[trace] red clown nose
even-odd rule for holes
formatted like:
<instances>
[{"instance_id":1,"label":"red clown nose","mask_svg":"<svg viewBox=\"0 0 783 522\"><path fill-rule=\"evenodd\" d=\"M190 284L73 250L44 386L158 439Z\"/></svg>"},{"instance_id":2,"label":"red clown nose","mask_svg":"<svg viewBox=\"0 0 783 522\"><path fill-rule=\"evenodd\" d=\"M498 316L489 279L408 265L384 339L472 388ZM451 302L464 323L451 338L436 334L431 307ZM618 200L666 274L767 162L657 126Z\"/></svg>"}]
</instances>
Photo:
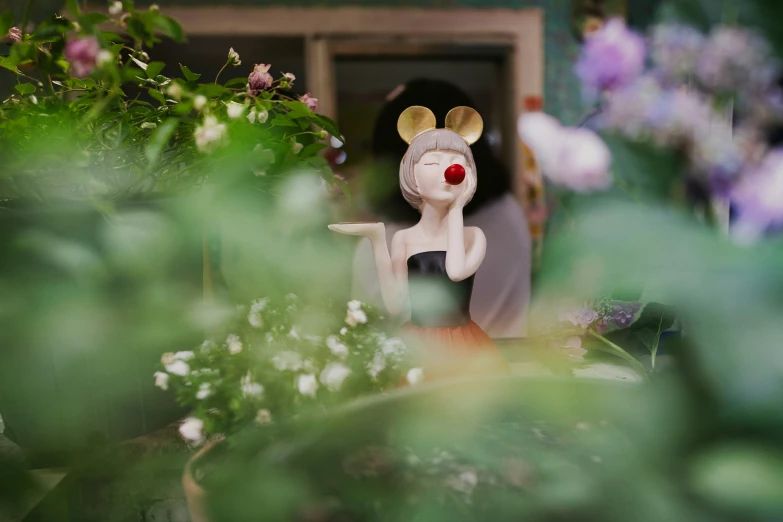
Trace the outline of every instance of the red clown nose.
<instances>
[{"instance_id":1,"label":"red clown nose","mask_svg":"<svg viewBox=\"0 0 783 522\"><path fill-rule=\"evenodd\" d=\"M446 182L451 185L457 185L461 184L464 180L466 173L465 168L458 164L453 164L446 169L444 174Z\"/></svg>"}]
</instances>

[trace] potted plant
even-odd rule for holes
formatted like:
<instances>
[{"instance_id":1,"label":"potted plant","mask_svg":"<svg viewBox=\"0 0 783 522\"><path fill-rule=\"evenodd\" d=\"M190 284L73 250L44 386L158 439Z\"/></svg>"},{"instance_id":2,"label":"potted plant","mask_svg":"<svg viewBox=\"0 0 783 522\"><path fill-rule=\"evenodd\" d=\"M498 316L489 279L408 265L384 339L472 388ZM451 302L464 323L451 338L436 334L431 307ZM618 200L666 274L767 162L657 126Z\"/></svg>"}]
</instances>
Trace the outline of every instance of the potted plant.
<instances>
[{"instance_id":1,"label":"potted plant","mask_svg":"<svg viewBox=\"0 0 783 522\"><path fill-rule=\"evenodd\" d=\"M38 464L64 463L97 442L132 438L173 420L182 412L173 402L151 400L143 380L163 349L186 347L202 337L203 324L188 315L203 295L202 282L211 282L215 260L210 254L214 203L240 193L262 207L274 201L276 189L292 171L304 170L332 185L332 174L319 152L327 135L339 135L332 121L315 113L317 100L308 95L297 97L288 94L295 79L290 73L273 79L269 65L258 64L240 78L204 79L183 64L173 71L148 56L160 36L183 40L181 26L154 6L138 10L130 1L110 3L107 13L83 12L77 2L68 2L68 17L52 16L30 29L15 29L12 16L0 16L0 34L8 35L9 53L0 57L0 67L17 78L12 92L0 106L0 148L5 152L0 171L0 218L3 224L3 284L9 300L19 304L3 308L3 344L7 349L0 386L0 405L9 433ZM226 69L235 71L243 62L233 50L227 50ZM102 328L79 331L96 313ZM167 292L166 300L153 296L155 287ZM82 309L81 319L69 314Z\"/></svg>"}]
</instances>

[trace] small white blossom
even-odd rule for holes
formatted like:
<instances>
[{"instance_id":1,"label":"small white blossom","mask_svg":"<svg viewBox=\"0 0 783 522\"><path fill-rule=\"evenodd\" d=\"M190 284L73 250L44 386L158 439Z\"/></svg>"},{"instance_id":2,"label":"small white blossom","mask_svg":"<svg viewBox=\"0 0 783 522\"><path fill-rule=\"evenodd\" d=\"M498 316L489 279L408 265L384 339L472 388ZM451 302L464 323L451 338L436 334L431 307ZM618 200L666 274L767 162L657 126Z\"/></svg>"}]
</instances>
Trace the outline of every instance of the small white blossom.
<instances>
[{"instance_id":1,"label":"small white blossom","mask_svg":"<svg viewBox=\"0 0 783 522\"><path fill-rule=\"evenodd\" d=\"M180 100L183 94L183 90L180 84L176 83L172 83L166 90L166 94L175 100Z\"/></svg>"},{"instance_id":2,"label":"small white blossom","mask_svg":"<svg viewBox=\"0 0 783 522\"><path fill-rule=\"evenodd\" d=\"M381 346L381 350L384 355L394 356L398 356L403 354L407 348L405 344L401 339L397 338L392 338L386 340L382 342Z\"/></svg>"},{"instance_id":3,"label":"small white blossom","mask_svg":"<svg viewBox=\"0 0 783 522\"><path fill-rule=\"evenodd\" d=\"M36 96L31 94L29 98L32 104L36 105L38 104L38 100Z\"/></svg>"},{"instance_id":4,"label":"small white blossom","mask_svg":"<svg viewBox=\"0 0 783 522\"><path fill-rule=\"evenodd\" d=\"M300 336L296 327L292 327L288 335L292 338L296 340L300 340Z\"/></svg>"},{"instance_id":5,"label":"small white blossom","mask_svg":"<svg viewBox=\"0 0 783 522\"><path fill-rule=\"evenodd\" d=\"M149 11L152 12L157 12L161 9L160 8L158 4L151 4L149 8Z\"/></svg>"},{"instance_id":6,"label":"small white blossom","mask_svg":"<svg viewBox=\"0 0 783 522\"><path fill-rule=\"evenodd\" d=\"M284 371L288 370L293 371L298 371L302 366L302 358L298 353L289 351L282 351L275 355L272 359L273 364L278 371Z\"/></svg>"},{"instance_id":7,"label":"small white blossom","mask_svg":"<svg viewBox=\"0 0 783 522\"><path fill-rule=\"evenodd\" d=\"M138 56L138 59L145 62L149 62L150 58L148 54L144 51L140 51L137 56Z\"/></svg>"},{"instance_id":8,"label":"small white blossom","mask_svg":"<svg viewBox=\"0 0 783 522\"><path fill-rule=\"evenodd\" d=\"M358 324L363 324L367 323L367 316L363 310L349 310L346 317L345 322L350 326L355 326Z\"/></svg>"},{"instance_id":9,"label":"small white blossom","mask_svg":"<svg viewBox=\"0 0 783 522\"><path fill-rule=\"evenodd\" d=\"M116 0L109 6L108 11L110 15L115 16L121 14L123 10L123 6L121 1L120 0Z\"/></svg>"},{"instance_id":10,"label":"small white blossom","mask_svg":"<svg viewBox=\"0 0 783 522\"><path fill-rule=\"evenodd\" d=\"M237 66L241 65L241 62L239 54L231 47L229 50L228 56L228 60L233 66Z\"/></svg>"},{"instance_id":11,"label":"small white blossom","mask_svg":"<svg viewBox=\"0 0 783 522\"><path fill-rule=\"evenodd\" d=\"M234 334L230 334L226 339L226 343L228 350L230 354L235 355L239 353L243 350L243 345L241 340L238 335Z\"/></svg>"},{"instance_id":12,"label":"small white blossom","mask_svg":"<svg viewBox=\"0 0 783 522\"><path fill-rule=\"evenodd\" d=\"M209 397L212 393L212 386L208 383L202 383L199 388L198 393L197 391L196 398L199 400L203 400Z\"/></svg>"},{"instance_id":13,"label":"small white blossom","mask_svg":"<svg viewBox=\"0 0 783 522\"><path fill-rule=\"evenodd\" d=\"M231 101L226 104L227 108L227 113L229 118L234 119L238 118L244 113L245 109L245 105L232 101Z\"/></svg>"},{"instance_id":14,"label":"small white blossom","mask_svg":"<svg viewBox=\"0 0 783 522\"><path fill-rule=\"evenodd\" d=\"M185 362L181 360L176 360L170 364L166 365L165 368L168 373L180 376L187 376L190 371L190 366Z\"/></svg>"},{"instance_id":15,"label":"small white blossom","mask_svg":"<svg viewBox=\"0 0 783 522\"><path fill-rule=\"evenodd\" d=\"M207 99L204 95L198 95L194 98L193 103L193 108L197 110L199 110L203 109L206 105L208 100Z\"/></svg>"},{"instance_id":16,"label":"small white blossom","mask_svg":"<svg viewBox=\"0 0 783 522\"><path fill-rule=\"evenodd\" d=\"M272 422L271 412L267 409L260 409L257 413L255 420L256 424L263 425L268 424Z\"/></svg>"},{"instance_id":17,"label":"small white blossom","mask_svg":"<svg viewBox=\"0 0 783 522\"><path fill-rule=\"evenodd\" d=\"M267 122L269 115L267 110L261 109L260 111L255 108L252 108L246 118L252 123L257 122L262 124Z\"/></svg>"},{"instance_id":18,"label":"small white blossom","mask_svg":"<svg viewBox=\"0 0 783 522\"><path fill-rule=\"evenodd\" d=\"M304 375L299 375L297 379L297 387L300 394L307 396L315 397L318 387L318 383L315 375L311 374L306 374Z\"/></svg>"},{"instance_id":19,"label":"small white blossom","mask_svg":"<svg viewBox=\"0 0 783 522\"><path fill-rule=\"evenodd\" d=\"M379 353L374 356L373 360L368 366L368 374L371 378L376 379L378 375L386 368L386 361L382 354Z\"/></svg>"},{"instance_id":20,"label":"small white blossom","mask_svg":"<svg viewBox=\"0 0 783 522\"><path fill-rule=\"evenodd\" d=\"M348 367L341 363L329 363L320 374L320 382L326 386L329 389L333 391L338 390L341 386L344 380L350 375L351 371Z\"/></svg>"},{"instance_id":21,"label":"small white blossom","mask_svg":"<svg viewBox=\"0 0 783 522\"><path fill-rule=\"evenodd\" d=\"M292 73L288 72L290 73L284 73L283 76L289 83L289 86L292 86L294 81L296 80L296 76Z\"/></svg>"},{"instance_id":22,"label":"small white blossom","mask_svg":"<svg viewBox=\"0 0 783 522\"><path fill-rule=\"evenodd\" d=\"M263 177L267 175L267 171L265 170L254 170L253 172L255 176L259 177Z\"/></svg>"},{"instance_id":23,"label":"small white blossom","mask_svg":"<svg viewBox=\"0 0 783 522\"><path fill-rule=\"evenodd\" d=\"M114 58L113 54L109 51L105 49L101 49L103 50L99 51L96 57L96 64L98 67L102 67L112 62Z\"/></svg>"},{"instance_id":24,"label":"small white blossom","mask_svg":"<svg viewBox=\"0 0 783 522\"><path fill-rule=\"evenodd\" d=\"M326 339L326 344L330 351L335 355L339 357L343 357L347 356L349 352L348 347L344 343L340 342L336 336L332 335Z\"/></svg>"},{"instance_id":25,"label":"small white blossom","mask_svg":"<svg viewBox=\"0 0 783 522\"><path fill-rule=\"evenodd\" d=\"M197 443L202 443L204 440L203 430L204 422L196 417L188 417L179 428L179 432L186 440Z\"/></svg>"},{"instance_id":26,"label":"small white blossom","mask_svg":"<svg viewBox=\"0 0 783 522\"><path fill-rule=\"evenodd\" d=\"M206 116L202 125L196 127L194 134L197 148L202 152L212 152L218 145L224 141L227 130L226 125L218 122L217 118L213 116Z\"/></svg>"},{"instance_id":27,"label":"small white blossom","mask_svg":"<svg viewBox=\"0 0 783 522\"><path fill-rule=\"evenodd\" d=\"M175 359L174 354L170 352L165 352L161 357L161 363L165 365L167 365L173 363Z\"/></svg>"},{"instance_id":28,"label":"small white blossom","mask_svg":"<svg viewBox=\"0 0 783 522\"><path fill-rule=\"evenodd\" d=\"M303 148L303 145L295 140L296 139L292 139L292 150L294 154L298 154Z\"/></svg>"},{"instance_id":29,"label":"small white blossom","mask_svg":"<svg viewBox=\"0 0 783 522\"><path fill-rule=\"evenodd\" d=\"M424 375L422 368L413 368L407 372L407 381L410 385L414 386L419 384L423 381Z\"/></svg>"},{"instance_id":30,"label":"small white blossom","mask_svg":"<svg viewBox=\"0 0 783 522\"><path fill-rule=\"evenodd\" d=\"M251 310L248 315L247 319L248 319L249 324L255 328L259 328L263 326L264 323L260 313L259 312L255 312Z\"/></svg>"},{"instance_id":31,"label":"small white blossom","mask_svg":"<svg viewBox=\"0 0 783 522\"><path fill-rule=\"evenodd\" d=\"M169 376L167 373L158 371L154 373L155 381L155 386L163 390L168 390L168 386Z\"/></svg>"},{"instance_id":32,"label":"small white blossom","mask_svg":"<svg viewBox=\"0 0 783 522\"><path fill-rule=\"evenodd\" d=\"M258 383L253 381L252 376L249 374L242 378L241 383L241 388L243 393L247 396L255 397L259 396L263 393L264 389L262 385Z\"/></svg>"},{"instance_id":33,"label":"small white blossom","mask_svg":"<svg viewBox=\"0 0 783 522\"><path fill-rule=\"evenodd\" d=\"M200 349L201 353L206 353L212 350L216 347L216 345L213 341L209 340L206 340L201 344Z\"/></svg>"},{"instance_id":34,"label":"small white blossom","mask_svg":"<svg viewBox=\"0 0 783 522\"><path fill-rule=\"evenodd\" d=\"M346 327L342 327L340 331L340 334L344 336L345 334L346 336L348 329Z\"/></svg>"},{"instance_id":35,"label":"small white blossom","mask_svg":"<svg viewBox=\"0 0 783 522\"><path fill-rule=\"evenodd\" d=\"M140 128L145 129L153 129L157 127L157 123L153 122L143 122L140 126Z\"/></svg>"},{"instance_id":36,"label":"small white blossom","mask_svg":"<svg viewBox=\"0 0 783 522\"><path fill-rule=\"evenodd\" d=\"M187 361L193 358L195 355L193 351L179 351L174 354L173 357L176 360Z\"/></svg>"},{"instance_id":37,"label":"small white blossom","mask_svg":"<svg viewBox=\"0 0 783 522\"><path fill-rule=\"evenodd\" d=\"M250 306L250 310L254 312L261 312L267 307L269 300L268 298L262 298L253 301Z\"/></svg>"},{"instance_id":38,"label":"small white blossom","mask_svg":"<svg viewBox=\"0 0 783 522\"><path fill-rule=\"evenodd\" d=\"M453 489L464 494L470 495L475 487L478 483L478 477L476 472L472 470L462 471L458 476L452 476L447 479L446 484Z\"/></svg>"},{"instance_id":39,"label":"small white blossom","mask_svg":"<svg viewBox=\"0 0 783 522\"><path fill-rule=\"evenodd\" d=\"M353 311L358 311L360 310L362 306L362 302L357 300L352 300L347 303L348 310Z\"/></svg>"}]
</instances>

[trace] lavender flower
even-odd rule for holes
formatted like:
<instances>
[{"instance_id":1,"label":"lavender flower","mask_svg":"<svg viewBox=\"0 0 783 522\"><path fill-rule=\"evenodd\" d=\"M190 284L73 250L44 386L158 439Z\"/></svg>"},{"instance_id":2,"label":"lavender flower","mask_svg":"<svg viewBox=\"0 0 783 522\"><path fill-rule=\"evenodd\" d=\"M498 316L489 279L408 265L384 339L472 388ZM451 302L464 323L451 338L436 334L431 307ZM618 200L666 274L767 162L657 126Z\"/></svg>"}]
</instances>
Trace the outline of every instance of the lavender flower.
<instances>
[{"instance_id":1,"label":"lavender flower","mask_svg":"<svg viewBox=\"0 0 783 522\"><path fill-rule=\"evenodd\" d=\"M760 164L750 167L742 176L732 191L731 198L737 210L737 220L733 226L733 232L738 239L745 241L751 241L757 239L771 226L780 225L783 221L783 149L775 149L768 154Z\"/></svg>"},{"instance_id":2,"label":"lavender flower","mask_svg":"<svg viewBox=\"0 0 783 522\"><path fill-rule=\"evenodd\" d=\"M615 301L611 303L608 318L610 320L619 328L626 328L632 324L636 313L641 309L642 303L636 302L629 302Z\"/></svg>"},{"instance_id":3,"label":"lavender flower","mask_svg":"<svg viewBox=\"0 0 783 522\"><path fill-rule=\"evenodd\" d=\"M600 92L614 90L629 84L643 72L646 51L644 40L635 32L628 30L624 22L620 19L612 19L587 39L576 67L576 72L588 94L594 95Z\"/></svg>"},{"instance_id":4,"label":"lavender flower","mask_svg":"<svg viewBox=\"0 0 783 522\"><path fill-rule=\"evenodd\" d=\"M271 64L255 64L253 72L249 75L247 87L248 91L251 95L256 96L260 94L271 87L273 83L273 78L268 72L271 67Z\"/></svg>"},{"instance_id":5,"label":"lavender flower","mask_svg":"<svg viewBox=\"0 0 783 522\"><path fill-rule=\"evenodd\" d=\"M580 307L566 310L559 314L559 320L562 322L569 322L576 326L586 329L600 317L590 304L584 304Z\"/></svg>"},{"instance_id":6,"label":"lavender flower","mask_svg":"<svg viewBox=\"0 0 783 522\"><path fill-rule=\"evenodd\" d=\"M740 28L723 26L714 29L710 34L697 65L697 74L702 84L707 88L714 91L723 91L753 93L762 92L770 87L778 75L779 68L773 57L769 46L765 40L754 33Z\"/></svg>"},{"instance_id":7,"label":"lavender flower","mask_svg":"<svg viewBox=\"0 0 783 522\"><path fill-rule=\"evenodd\" d=\"M609 130L613 130L631 139L642 139L647 131L649 115L653 112L653 106L658 103L662 95L662 88L656 79L650 76L642 76L630 84L607 95L607 101L603 117L605 127Z\"/></svg>"},{"instance_id":8,"label":"lavender flower","mask_svg":"<svg viewBox=\"0 0 783 522\"><path fill-rule=\"evenodd\" d=\"M82 78L90 75L95 68L100 48L97 38L93 36L82 38L69 40L66 44L64 51L65 56L67 60L71 65L70 72L73 77Z\"/></svg>"},{"instance_id":9,"label":"lavender flower","mask_svg":"<svg viewBox=\"0 0 783 522\"><path fill-rule=\"evenodd\" d=\"M660 80L667 84L675 84L686 80L695 73L696 66L703 48L705 39L703 35L691 27L679 25L658 25L653 30L651 40L651 55L656 67L656 73Z\"/></svg>"}]
</instances>

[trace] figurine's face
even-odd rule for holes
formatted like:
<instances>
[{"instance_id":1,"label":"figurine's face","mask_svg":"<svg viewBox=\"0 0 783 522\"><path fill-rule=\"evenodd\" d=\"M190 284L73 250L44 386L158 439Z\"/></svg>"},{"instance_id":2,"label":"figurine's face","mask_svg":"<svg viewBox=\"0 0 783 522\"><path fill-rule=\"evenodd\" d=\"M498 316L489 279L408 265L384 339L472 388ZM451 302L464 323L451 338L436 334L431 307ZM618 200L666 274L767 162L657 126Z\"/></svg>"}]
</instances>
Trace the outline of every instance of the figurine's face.
<instances>
[{"instance_id":1,"label":"figurine's face","mask_svg":"<svg viewBox=\"0 0 783 522\"><path fill-rule=\"evenodd\" d=\"M462 166L466 172L466 178L474 175L470 170L469 163L464 155L456 151L444 150L426 152L414 167L414 174L420 196L424 202L434 205L450 205L465 190L465 182L458 185L452 185L446 182L445 172L448 167L456 164Z\"/></svg>"}]
</instances>

